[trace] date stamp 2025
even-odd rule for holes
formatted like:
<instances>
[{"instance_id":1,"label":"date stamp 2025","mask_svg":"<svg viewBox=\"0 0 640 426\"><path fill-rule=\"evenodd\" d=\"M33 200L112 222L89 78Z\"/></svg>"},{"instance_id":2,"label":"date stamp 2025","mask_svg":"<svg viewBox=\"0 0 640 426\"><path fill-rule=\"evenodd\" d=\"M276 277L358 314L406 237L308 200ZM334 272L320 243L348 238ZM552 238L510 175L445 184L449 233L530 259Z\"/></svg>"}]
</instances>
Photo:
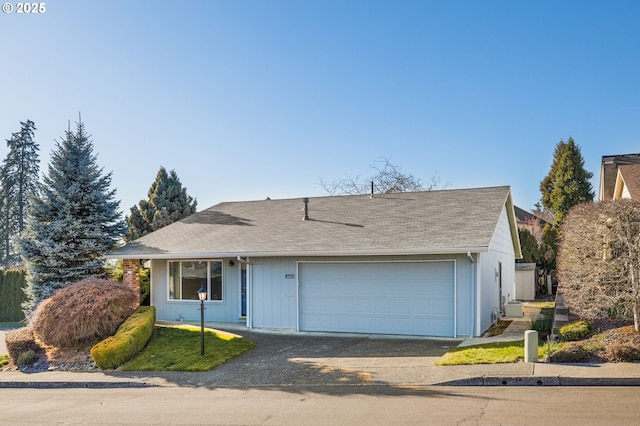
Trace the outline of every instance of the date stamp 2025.
<instances>
[{"instance_id":1,"label":"date stamp 2025","mask_svg":"<svg viewBox=\"0 0 640 426\"><path fill-rule=\"evenodd\" d=\"M30 3L14 3L6 2L2 4L1 9L3 13L8 14L14 13L17 14L42 14L46 12L46 3L42 2L38 3L34 2Z\"/></svg>"}]
</instances>

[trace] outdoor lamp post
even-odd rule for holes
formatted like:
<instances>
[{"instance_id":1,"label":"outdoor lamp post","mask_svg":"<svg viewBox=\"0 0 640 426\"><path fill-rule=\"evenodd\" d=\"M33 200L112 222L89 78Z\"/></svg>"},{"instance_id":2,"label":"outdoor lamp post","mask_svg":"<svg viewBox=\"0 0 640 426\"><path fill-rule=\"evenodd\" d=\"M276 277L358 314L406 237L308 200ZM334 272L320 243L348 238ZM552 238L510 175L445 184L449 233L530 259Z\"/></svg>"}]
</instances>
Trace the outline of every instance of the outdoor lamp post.
<instances>
[{"instance_id":1,"label":"outdoor lamp post","mask_svg":"<svg viewBox=\"0 0 640 426\"><path fill-rule=\"evenodd\" d=\"M198 292L198 297L201 302L201 309L200 307L201 313L200 317L201 319L201 356L204 356L204 302L207 297L207 293L204 282L203 282Z\"/></svg>"}]
</instances>

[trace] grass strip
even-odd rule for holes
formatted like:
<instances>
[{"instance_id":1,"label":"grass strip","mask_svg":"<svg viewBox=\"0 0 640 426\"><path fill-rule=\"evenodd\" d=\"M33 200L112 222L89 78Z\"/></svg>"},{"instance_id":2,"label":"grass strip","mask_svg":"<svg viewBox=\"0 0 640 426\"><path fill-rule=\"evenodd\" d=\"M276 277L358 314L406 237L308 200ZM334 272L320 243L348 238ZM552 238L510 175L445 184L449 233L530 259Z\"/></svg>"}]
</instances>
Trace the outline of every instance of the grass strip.
<instances>
[{"instance_id":1,"label":"grass strip","mask_svg":"<svg viewBox=\"0 0 640 426\"><path fill-rule=\"evenodd\" d=\"M497 342L471 346L454 348L441 357L435 364L439 366L460 365L490 364L507 363L516 363L524 360L524 341L515 341L513 342ZM538 345L538 358L541 359L548 353L548 347L546 343ZM563 343L551 343L551 353L562 347Z\"/></svg>"},{"instance_id":2,"label":"grass strip","mask_svg":"<svg viewBox=\"0 0 640 426\"><path fill-rule=\"evenodd\" d=\"M219 332L209 329L205 329L205 356L200 355L201 343L200 327L188 326L156 326L154 333L146 347L142 352L118 369L122 371L174 371L197 372L208 371L254 347L254 343L241 337L229 333Z\"/></svg>"}]
</instances>

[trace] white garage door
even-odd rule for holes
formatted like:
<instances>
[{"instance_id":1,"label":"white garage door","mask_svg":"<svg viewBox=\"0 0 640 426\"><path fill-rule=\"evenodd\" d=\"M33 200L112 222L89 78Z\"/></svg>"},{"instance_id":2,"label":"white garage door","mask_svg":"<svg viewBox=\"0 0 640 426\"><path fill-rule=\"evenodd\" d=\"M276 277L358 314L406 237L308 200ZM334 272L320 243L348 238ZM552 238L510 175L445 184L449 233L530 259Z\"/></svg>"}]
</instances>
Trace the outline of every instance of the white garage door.
<instances>
[{"instance_id":1,"label":"white garage door","mask_svg":"<svg viewBox=\"0 0 640 426\"><path fill-rule=\"evenodd\" d=\"M318 263L299 263L299 310L300 330L436 336L454 337L454 261L439 261L434 262Z\"/></svg>"}]
</instances>

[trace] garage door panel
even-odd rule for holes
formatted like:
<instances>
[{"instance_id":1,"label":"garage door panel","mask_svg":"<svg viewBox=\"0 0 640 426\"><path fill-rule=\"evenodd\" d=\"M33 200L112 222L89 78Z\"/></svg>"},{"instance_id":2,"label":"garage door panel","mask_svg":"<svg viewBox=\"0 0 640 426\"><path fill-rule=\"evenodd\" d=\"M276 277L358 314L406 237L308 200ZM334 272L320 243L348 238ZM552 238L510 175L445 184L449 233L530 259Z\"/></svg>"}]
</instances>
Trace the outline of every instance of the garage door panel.
<instances>
[{"instance_id":1,"label":"garage door panel","mask_svg":"<svg viewBox=\"0 0 640 426\"><path fill-rule=\"evenodd\" d=\"M301 263L299 273L300 288L299 292L300 330L426 335L450 337L454 335L454 261L436 262L322 263Z\"/></svg>"}]
</instances>

